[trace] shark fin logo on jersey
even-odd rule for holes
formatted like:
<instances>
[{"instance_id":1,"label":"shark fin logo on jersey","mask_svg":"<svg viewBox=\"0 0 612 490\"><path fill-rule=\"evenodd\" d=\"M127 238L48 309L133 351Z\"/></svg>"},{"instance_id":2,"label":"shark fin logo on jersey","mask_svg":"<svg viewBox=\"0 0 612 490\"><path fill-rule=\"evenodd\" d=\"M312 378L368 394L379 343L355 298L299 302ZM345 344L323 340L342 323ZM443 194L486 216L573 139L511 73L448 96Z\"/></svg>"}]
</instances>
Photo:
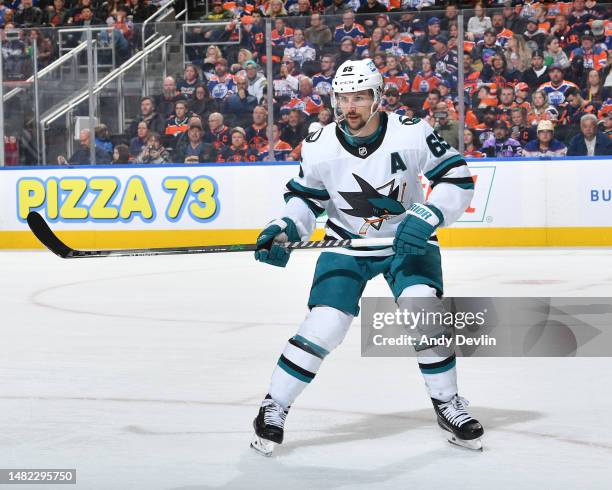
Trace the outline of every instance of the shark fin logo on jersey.
<instances>
[{"instance_id":1,"label":"shark fin logo on jersey","mask_svg":"<svg viewBox=\"0 0 612 490\"><path fill-rule=\"evenodd\" d=\"M352 174L359 186L361 190L360 192L338 192L352 208L348 209L339 210L351 216L364 218L364 223L359 232L361 234L366 234L370 225L379 231L385 220L393 216L399 215L405 212L405 208L399 201L399 186L394 187L394 179L381 187L375 188L358 175ZM388 188L388 195L378 192Z\"/></svg>"}]
</instances>

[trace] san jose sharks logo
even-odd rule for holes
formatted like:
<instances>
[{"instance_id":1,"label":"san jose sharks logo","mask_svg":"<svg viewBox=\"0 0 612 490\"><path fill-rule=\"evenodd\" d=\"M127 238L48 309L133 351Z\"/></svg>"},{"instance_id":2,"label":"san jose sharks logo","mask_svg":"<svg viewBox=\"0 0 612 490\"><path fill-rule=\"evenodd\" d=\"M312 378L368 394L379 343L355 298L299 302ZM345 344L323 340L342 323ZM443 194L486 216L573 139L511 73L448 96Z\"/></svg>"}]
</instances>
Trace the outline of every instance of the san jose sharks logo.
<instances>
[{"instance_id":1,"label":"san jose sharks logo","mask_svg":"<svg viewBox=\"0 0 612 490\"><path fill-rule=\"evenodd\" d=\"M380 187L375 188L362 178L356 174L352 174L361 189L361 192L338 192L352 208L339 210L351 216L359 217L364 219L364 223L360 229L359 234L366 234L370 225L379 231L384 221L393 216L399 215L405 212L405 207L401 204L399 194L399 186L394 187L394 179ZM388 188L388 194L384 194L378 191L383 191ZM402 197L406 185L404 182L402 192Z\"/></svg>"}]
</instances>

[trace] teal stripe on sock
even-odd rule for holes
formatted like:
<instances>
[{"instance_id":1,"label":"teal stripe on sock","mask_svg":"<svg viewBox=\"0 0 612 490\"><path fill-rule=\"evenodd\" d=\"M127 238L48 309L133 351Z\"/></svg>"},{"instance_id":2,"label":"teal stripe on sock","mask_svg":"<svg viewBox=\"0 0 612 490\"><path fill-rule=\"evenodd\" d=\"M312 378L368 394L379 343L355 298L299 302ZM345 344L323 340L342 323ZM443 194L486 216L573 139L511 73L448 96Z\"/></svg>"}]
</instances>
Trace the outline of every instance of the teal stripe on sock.
<instances>
[{"instance_id":1,"label":"teal stripe on sock","mask_svg":"<svg viewBox=\"0 0 612 490\"><path fill-rule=\"evenodd\" d=\"M329 354L329 353L330 352L323 348L303 337L299 335L294 335L294 339L300 342L302 342L306 344L310 347L316 352L323 358Z\"/></svg>"},{"instance_id":2,"label":"teal stripe on sock","mask_svg":"<svg viewBox=\"0 0 612 490\"><path fill-rule=\"evenodd\" d=\"M311 379L294 370L288 366L280 359L277 363L278 366L290 375L306 383L310 383Z\"/></svg>"},{"instance_id":3,"label":"teal stripe on sock","mask_svg":"<svg viewBox=\"0 0 612 490\"><path fill-rule=\"evenodd\" d=\"M445 372L450 370L456 366L456 359L452 359L454 360L450 363L448 365L436 368L425 368L421 367L421 372L424 374L437 374Z\"/></svg>"}]
</instances>

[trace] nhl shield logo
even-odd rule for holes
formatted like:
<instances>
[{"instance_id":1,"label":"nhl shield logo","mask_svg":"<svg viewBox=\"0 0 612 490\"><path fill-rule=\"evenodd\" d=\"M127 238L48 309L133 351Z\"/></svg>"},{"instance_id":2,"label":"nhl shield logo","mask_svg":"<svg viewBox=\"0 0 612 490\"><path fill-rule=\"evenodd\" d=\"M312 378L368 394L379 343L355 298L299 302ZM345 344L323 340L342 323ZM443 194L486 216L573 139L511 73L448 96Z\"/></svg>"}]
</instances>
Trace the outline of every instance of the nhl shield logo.
<instances>
[{"instance_id":1,"label":"nhl shield logo","mask_svg":"<svg viewBox=\"0 0 612 490\"><path fill-rule=\"evenodd\" d=\"M367 148L362 146L363 147L359 147L358 152L360 156L365 156L367 153Z\"/></svg>"}]
</instances>

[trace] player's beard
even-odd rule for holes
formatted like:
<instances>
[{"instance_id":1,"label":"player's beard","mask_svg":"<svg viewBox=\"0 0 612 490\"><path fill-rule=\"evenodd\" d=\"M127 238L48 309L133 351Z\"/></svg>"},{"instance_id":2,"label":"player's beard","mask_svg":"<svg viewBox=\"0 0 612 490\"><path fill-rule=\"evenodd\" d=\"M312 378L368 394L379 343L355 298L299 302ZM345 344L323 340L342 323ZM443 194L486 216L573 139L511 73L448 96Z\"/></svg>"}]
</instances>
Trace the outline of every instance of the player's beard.
<instances>
[{"instance_id":1,"label":"player's beard","mask_svg":"<svg viewBox=\"0 0 612 490\"><path fill-rule=\"evenodd\" d=\"M345 116L346 123L349 129L354 133L359 131L367 124L367 120L360 114L356 113L350 113ZM352 117L356 115L358 117Z\"/></svg>"}]
</instances>

